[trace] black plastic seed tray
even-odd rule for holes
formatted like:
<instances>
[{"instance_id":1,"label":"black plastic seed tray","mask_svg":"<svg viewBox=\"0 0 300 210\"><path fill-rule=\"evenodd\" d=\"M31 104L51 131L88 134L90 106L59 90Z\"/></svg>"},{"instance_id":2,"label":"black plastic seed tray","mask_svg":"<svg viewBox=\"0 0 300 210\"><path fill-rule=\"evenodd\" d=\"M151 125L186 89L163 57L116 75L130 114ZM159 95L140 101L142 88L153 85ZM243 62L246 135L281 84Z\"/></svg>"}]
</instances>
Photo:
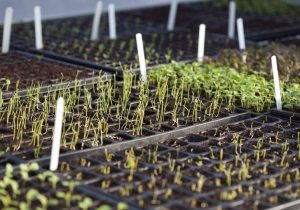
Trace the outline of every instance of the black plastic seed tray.
<instances>
[{"instance_id":1,"label":"black plastic seed tray","mask_svg":"<svg viewBox=\"0 0 300 210\"><path fill-rule=\"evenodd\" d=\"M144 136L138 136L136 137L125 132L116 132L109 135L103 139L104 146L94 147L86 147L80 148L78 145L78 151L74 152L70 150L62 150L60 157L63 158L68 158L71 156L76 155L74 156L83 155L89 153L89 154L107 151L112 152L118 151L122 149L141 146L146 145L150 143L155 143L163 140L167 140L173 138L184 135L191 132L195 130L203 130L226 124L232 122L247 118L251 115L249 112L244 112L246 113L234 114L230 116L212 120L213 121L200 123L191 126L183 127L172 127L167 125L163 125L162 129L165 129L160 131L154 132L145 128L144 130L145 134ZM14 153L15 156L24 160L25 161L47 163L49 162L50 146L41 150L45 155L39 158L34 159L34 150L28 150L24 152L18 152Z\"/></svg>"},{"instance_id":2,"label":"black plastic seed tray","mask_svg":"<svg viewBox=\"0 0 300 210\"><path fill-rule=\"evenodd\" d=\"M237 11L236 17L242 17L244 21L245 32L246 38L253 41L257 41L272 40L276 38L284 37L290 35L295 35L299 33L300 29L299 25L300 19L296 16L292 14L282 15L264 15L256 14L244 13ZM198 27L199 23L203 22L207 24L207 28L213 32L224 34L227 34L228 18L228 9L219 8L214 5L215 3L194 3L190 4L184 4L189 10L194 11L197 15L191 17L196 17L187 24L190 27ZM220 16L226 17L220 20Z\"/></svg>"},{"instance_id":3,"label":"black plastic seed tray","mask_svg":"<svg viewBox=\"0 0 300 210\"><path fill-rule=\"evenodd\" d=\"M43 37L46 41L49 40L65 40L72 39L89 40L91 36L92 27L93 21L93 15L87 15L85 16L81 16L58 19L47 20L43 21ZM152 22L148 21L144 21L139 18L130 17L125 15L121 13L116 13L116 27L117 37L121 37L132 36L137 33L141 33L145 34L157 32L163 30L161 26ZM33 21L28 23L22 23L13 25L12 34L17 38L25 42L34 44L35 37L34 32L34 25ZM108 38L109 27L108 26L108 18L106 13L100 20L99 39Z\"/></svg>"},{"instance_id":4,"label":"black plastic seed tray","mask_svg":"<svg viewBox=\"0 0 300 210\"><path fill-rule=\"evenodd\" d=\"M277 114L281 114L283 116L288 117L292 117L294 119L300 119L300 112L298 110L300 109L296 110L292 110L292 111L288 109L284 109L281 111L276 110L278 109L273 109L272 108L271 113Z\"/></svg>"},{"instance_id":5,"label":"black plastic seed tray","mask_svg":"<svg viewBox=\"0 0 300 210\"><path fill-rule=\"evenodd\" d=\"M88 137L81 137L76 144L77 145L72 146L72 139L74 135L72 132L66 132L64 138L67 143L63 145L61 150L62 156L68 155L70 153L74 150L78 150L78 153L89 151L99 150L106 151L104 150L113 151L118 150L121 148L128 148L134 146L146 144L150 142L156 142L163 138L180 135L185 132L188 132L198 127L206 128L211 126L215 126L221 124L225 124L234 120L246 117L248 114L247 112L238 114L236 113L229 114L222 111L222 115L210 117L212 119L207 119L204 121L195 122L181 125L177 127L176 125L171 125L167 119L172 115L171 111L165 114L166 121L162 123L161 127L158 127L158 124L147 125L147 120L151 118L155 119L155 115L146 116L144 120L145 124L142 129L142 134L136 134L134 130L130 128L132 123L129 123L128 128L119 128L118 123L112 123L108 125L108 131L106 135L103 134L103 138L96 139L97 144L95 144L95 139L93 136L93 131L90 131ZM43 145L39 148L31 148L25 149L26 147L31 141L23 141L24 148L18 151L12 153L22 160L36 161L38 159L48 161L51 149L51 135L48 134L43 136ZM188 118L182 118L181 120L183 123L188 121ZM8 139L12 138L11 134L5 137ZM66 127L71 125L66 122ZM167 132L170 136L164 136ZM30 136L30 132L25 135ZM92 123L96 125L96 122Z\"/></svg>"},{"instance_id":6,"label":"black plastic seed tray","mask_svg":"<svg viewBox=\"0 0 300 210\"><path fill-rule=\"evenodd\" d=\"M78 66L60 61L54 60L40 56L18 51L10 51L9 53L0 55L1 63L0 67L1 73L0 72L1 80L1 88L3 93L2 97L7 98L11 97L17 89L19 95L28 92L23 89L38 88L42 91L50 90L50 87L54 88L56 86L62 86L62 84L72 83L75 80L82 83L82 80L88 80L94 77L105 74L98 71L84 67Z\"/></svg>"},{"instance_id":7,"label":"black plastic seed tray","mask_svg":"<svg viewBox=\"0 0 300 210\"><path fill-rule=\"evenodd\" d=\"M298 36L290 36L279 39L273 40L276 42L278 42L282 44L287 45L298 47L300 46L300 36L296 35Z\"/></svg>"},{"instance_id":8,"label":"black plastic seed tray","mask_svg":"<svg viewBox=\"0 0 300 210\"><path fill-rule=\"evenodd\" d=\"M0 157L0 174L4 172L5 170L5 168L6 164L17 165L18 165L23 162L23 161L14 156L9 153L6 153L2 151L2 153Z\"/></svg>"},{"instance_id":9,"label":"black plastic seed tray","mask_svg":"<svg viewBox=\"0 0 300 210\"><path fill-rule=\"evenodd\" d=\"M106 39L104 40L94 42L88 41L83 41L76 39L71 41L69 40L53 40L46 42L44 50L39 51L35 50L33 46L29 47L30 52L76 64L97 69L103 69L108 71L121 73L123 68L135 69L139 67L135 37L122 39L121 38L114 41ZM179 62L189 60L195 60L197 56L198 37L198 33L176 32L168 32L166 33L147 35L143 37L146 60L147 66L149 67L161 64L169 63L173 60ZM207 33L206 38L206 43L205 54L209 56L213 56L217 54L220 49L229 48L238 48L237 40L229 40L224 36ZM23 46L20 50L25 49Z\"/></svg>"},{"instance_id":10,"label":"black plastic seed tray","mask_svg":"<svg viewBox=\"0 0 300 210\"><path fill-rule=\"evenodd\" d=\"M237 11L236 17L242 17L244 20L245 34L247 39L254 41L261 41L268 40L295 34L299 34L300 30L299 24L300 20L298 17L292 15L286 16L282 16L278 15L274 16L266 15L248 14ZM207 31L227 35L228 19L228 9L217 7L215 2L197 2L195 3L183 3L179 5L178 10L177 18L176 22L177 26L184 27L188 29L193 29L193 31L197 31L199 27L199 24L204 23L207 25ZM169 9L168 5L163 7L159 7L141 10L135 10L127 13L135 17L147 20L153 20L160 24L166 24L168 19ZM159 15L153 17L153 14L159 11Z\"/></svg>"},{"instance_id":11,"label":"black plastic seed tray","mask_svg":"<svg viewBox=\"0 0 300 210\"><path fill-rule=\"evenodd\" d=\"M91 196L97 198L97 193L111 195L130 204L134 203L142 209L244 209L250 206L256 209L266 209L284 204L292 205L299 198L300 158L299 154L300 132L300 119L291 113L272 112L268 114L251 115L247 117L217 128L195 129L185 132L179 137L162 138L158 143L149 142L149 146L135 147L131 149L119 147L119 151L110 152L102 150L91 152L73 154L61 158L58 173L66 178L79 181L83 184L81 189ZM48 167L46 162L44 167Z\"/></svg>"},{"instance_id":12,"label":"black plastic seed tray","mask_svg":"<svg viewBox=\"0 0 300 210\"><path fill-rule=\"evenodd\" d=\"M0 208L3 209L14 208L12 209L22 208L37 209L41 208L46 209L52 208L59 209L82 210L83 209L110 209L112 210L119 209L120 202L111 198L106 195L99 196L95 199L78 190L79 186L77 182L72 181L68 181L58 176L53 172L39 168L39 164L34 163L30 164L24 164L17 168L12 168L10 164L2 165L6 168L3 174L1 171L0 180L5 184L1 186L2 198L9 199L10 202L0 202ZM122 203L121 205L128 208L128 204Z\"/></svg>"},{"instance_id":13,"label":"black plastic seed tray","mask_svg":"<svg viewBox=\"0 0 300 210\"><path fill-rule=\"evenodd\" d=\"M136 75L127 72L123 82L118 81L116 77L93 77L89 83L75 81L71 84L64 84L62 89L60 86L50 91L38 89L25 91L26 95L22 96L16 91L9 100L5 100L1 107L0 113L1 121L1 150L10 152L25 160L31 160L36 158L49 157L53 130L55 105L58 97L63 97L65 101L65 117L63 129L62 148L62 153L67 153L73 150L84 150L90 148L111 145L122 142L132 142L128 145L137 144L139 138L148 137L153 140L156 134L204 123L205 127L219 122L225 123L237 117L246 115L247 111L238 109L234 110L224 106L221 101L217 98L210 101L197 97L193 94L186 94L177 87L160 86L159 92L157 87L153 87L138 81ZM146 98L149 102L144 105ZM179 95L175 96L175 90ZM21 121L15 121L16 117Z\"/></svg>"}]
</instances>

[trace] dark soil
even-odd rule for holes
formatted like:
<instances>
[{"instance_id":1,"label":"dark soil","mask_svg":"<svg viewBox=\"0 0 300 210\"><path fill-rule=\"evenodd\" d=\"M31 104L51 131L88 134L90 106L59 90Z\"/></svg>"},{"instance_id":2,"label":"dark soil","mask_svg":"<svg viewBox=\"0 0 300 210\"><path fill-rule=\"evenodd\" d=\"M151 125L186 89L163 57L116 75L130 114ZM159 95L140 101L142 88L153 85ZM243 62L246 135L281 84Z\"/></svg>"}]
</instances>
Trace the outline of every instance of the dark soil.
<instances>
[{"instance_id":1,"label":"dark soil","mask_svg":"<svg viewBox=\"0 0 300 210\"><path fill-rule=\"evenodd\" d=\"M19 89L28 88L33 86L42 85L40 86L56 84L62 81L71 81L75 79L75 78L79 79L91 77L96 72L79 67L73 67L69 65L62 64L52 61L48 61L40 57L28 56L21 54L17 52L12 52L8 54L4 54L0 55L1 64L0 65L0 69L1 85L4 90L6 89L5 80L10 80L10 85L8 90L15 90L17 82L19 81L18 86Z\"/></svg>"}]
</instances>

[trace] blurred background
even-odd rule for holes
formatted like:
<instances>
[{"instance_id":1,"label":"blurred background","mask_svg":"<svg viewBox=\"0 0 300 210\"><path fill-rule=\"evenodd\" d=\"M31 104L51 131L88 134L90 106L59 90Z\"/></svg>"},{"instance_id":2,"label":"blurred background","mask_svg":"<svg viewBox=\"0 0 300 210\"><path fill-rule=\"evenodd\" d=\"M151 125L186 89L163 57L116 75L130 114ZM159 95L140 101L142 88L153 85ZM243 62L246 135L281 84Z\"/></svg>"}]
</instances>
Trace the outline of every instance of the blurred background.
<instances>
[{"instance_id":1,"label":"blurred background","mask_svg":"<svg viewBox=\"0 0 300 210\"><path fill-rule=\"evenodd\" d=\"M0 22L3 22L5 8L11 5L14 9L14 22L29 21L33 19L33 7L37 5L41 6L43 19L46 19L58 17L66 17L75 15L79 15L88 14L94 12L94 8L97 0L0 0L0 12L1 10ZM116 10L126 10L136 8L141 8L150 7L158 5L164 5L168 4L173 0L103 0L104 6L104 10L107 10L107 5L110 3L115 3ZM180 2L189 2L198 1L200 0L177 0Z\"/></svg>"}]
</instances>

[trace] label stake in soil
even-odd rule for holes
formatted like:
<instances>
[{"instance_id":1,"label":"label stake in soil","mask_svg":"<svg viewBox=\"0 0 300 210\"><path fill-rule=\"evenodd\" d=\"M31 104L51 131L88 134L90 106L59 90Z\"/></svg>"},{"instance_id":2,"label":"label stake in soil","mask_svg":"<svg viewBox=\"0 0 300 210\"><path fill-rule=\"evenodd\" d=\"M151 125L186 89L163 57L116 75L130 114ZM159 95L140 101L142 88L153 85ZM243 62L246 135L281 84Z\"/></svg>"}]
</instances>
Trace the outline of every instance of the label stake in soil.
<instances>
[{"instance_id":1,"label":"label stake in soil","mask_svg":"<svg viewBox=\"0 0 300 210\"><path fill-rule=\"evenodd\" d=\"M55 116L55 121L52 146L51 152L50 169L52 171L53 171L57 170L59 159L60 146L61 138L62 126L63 120L64 106L64 102L63 98L59 98L57 101Z\"/></svg>"},{"instance_id":2,"label":"label stake in soil","mask_svg":"<svg viewBox=\"0 0 300 210\"><path fill-rule=\"evenodd\" d=\"M102 11L103 5L101 1L98 1L96 5L95 13L94 16L92 29L91 36L91 40L97 40L98 38L99 29L101 20Z\"/></svg>"},{"instance_id":3,"label":"label stake in soil","mask_svg":"<svg viewBox=\"0 0 300 210\"><path fill-rule=\"evenodd\" d=\"M232 39L233 37L234 39L235 33L235 27L236 11L236 2L232 0L229 3L229 8L228 25L228 37Z\"/></svg>"},{"instance_id":4,"label":"label stake in soil","mask_svg":"<svg viewBox=\"0 0 300 210\"><path fill-rule=\"evenodd\" d=\"M169 16L168 19L167 30L170 31L174 30L176 19L178 5L178 1L177 0L173 0L170 6Z\"/></svg>"},{"instance_id":5,"label":"label stake in soil","mask_svg":"<svg viewBox=\"0 0 300 210\"><path fill-rule=\"evenodd\" d=\"M2 53L8 53L9 51L10 45L11 29L13 13L13 9L12 7L8 7L7 9L6 7L4 21L3 32L2 49Z\"/></svg>"},{"instance_id":6,"label":"label stake in soil","mask_svg":"<svg viewBox=\"0 0 300 210\"><path fill-rule=\"evenodd\" d=\"M142 81L146 82L147 78L146 67L145 57L143 44L142 35L143 34L138 33L137 35L136 33L136 38L138 54L140 68L141 76Z\"/></svg>"},{"instance_id":7,"label":"label stake in soil","mask_svg":"<svg viewBox=\"0 0 300 210\"><path fill-rule=\"evenodd\" d=\"M42 29L41 14L41 10L40 6L35 6L34 9L34 16L35 32L35 39L36 49L38 50L43 49L42 31Z\"/></svg>"},{"instance_id":8,"label":"label stake in soil","mask_svg":"<svg viewBox=\"0 0 300 210\"><path fill-rule=\"evenodd\" d=\"M116 31L116 24L115 9L115 5L113 4L109 4L108 7L109 24L109 38L111 39L115 39L117 38Z\"/></svg>"},{"instance_id":9,"label":"label stake in soil","mask_svg":"<svg viewBox=\"0 0 300 210\"><path fill-rule=\"evenodd\" d=\"M198 47L198 54L197 56L198 62L203 62L204 57L205 43L205 39L206 25L204 24L200 24L199 29Z\"/></svg>"},{"instance_id":10,"label":"label stake in soil","mask_svg":"<svg viewBox=\"0 0 300 210\"><path fill-rule=\"evenodd\" d=\"M237 21L238 38L239 44L239 49L242 51L246 50L245 37L244 31L243 20L242 18L238 18Z\"/></svg>"},{"instance_id":11,"label":"label stake in soil","mask_svg":"<svg viewBox=\"0 0 300 210\"><path fill-rule=\"evenodd\" d=\"M246 51L245 37L244 30L243 20L242 18L238 18L237 21L238 38L239 45L239 49L240 49L243 62L246 63L247 58Z\"/></svg>"},{"instance_id":12,"label":"label stake in soil","mask_svg":"<svg viewBox=\"0 0 300 210\"><path fill-rule=\"evenodd\" d=\"M277 60L276 56L272 56L271 58L272 66L273 77L274 81L275 97L277 110L282 110L282 105L280 89L280 84L278 72Z\"/></svg>"}]
</instances>

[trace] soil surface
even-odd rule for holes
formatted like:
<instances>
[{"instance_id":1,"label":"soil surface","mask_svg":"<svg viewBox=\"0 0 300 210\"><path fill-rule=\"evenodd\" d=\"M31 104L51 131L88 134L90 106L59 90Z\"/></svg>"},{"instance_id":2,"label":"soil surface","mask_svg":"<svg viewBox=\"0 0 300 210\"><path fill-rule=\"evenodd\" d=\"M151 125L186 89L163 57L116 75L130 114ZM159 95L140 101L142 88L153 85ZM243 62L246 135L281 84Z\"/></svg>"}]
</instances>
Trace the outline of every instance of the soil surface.
<instances>
[{"instance_id":1,"label":"soil surface","mask_svg":"<svg viewBox=\"0 0 300 210\"><path fill-rule=\"evenodd\" d=\"M6 81L9 79L10 83L8 90L15 90L17 81L19 81L18 89L29 88L30 86L43 85L50 85L58 83L61 81L71 81L77 78L79 79L91 77L96 72L79 67L75 67L43 59L43 58L36 56L30 56L24 55L20 53L15 52L11 52L8 54L1 54L0 57L1 64L0 65L0 77L1 79L0 84L2 89L6 90L7 85Z\"/></svg>"}]
</instances>

